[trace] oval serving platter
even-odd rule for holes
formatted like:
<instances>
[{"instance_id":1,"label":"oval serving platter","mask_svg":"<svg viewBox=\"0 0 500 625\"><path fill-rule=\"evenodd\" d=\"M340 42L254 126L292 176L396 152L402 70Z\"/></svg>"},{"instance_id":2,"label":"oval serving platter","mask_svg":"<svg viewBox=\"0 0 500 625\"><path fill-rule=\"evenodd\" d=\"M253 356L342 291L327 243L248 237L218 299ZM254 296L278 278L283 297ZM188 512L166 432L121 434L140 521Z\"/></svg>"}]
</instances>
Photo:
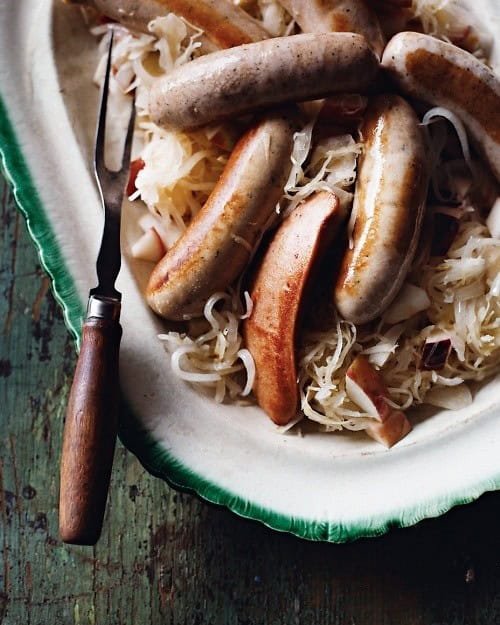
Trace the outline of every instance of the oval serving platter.
<instances>
[{"instance_id":1,"label":"oval serving platter","mask_svg":"<svg viewBox=\"0 0 500 625\"><path fill-rule=\"evenodd\" d=\"M391 527L411 525L424 518L438 516L456 505L472 501L485 491L500 489L500 375L477 389L469 409L413 415L414 431L388 452L361 434L280 434L259 408L218 405L172 376L162 344L155 338L162 329L161 322L149 311L140 294L148 269L139 262L130 262L128 251L134 235L134 207L128 204L124 208L123 239L124 263L117 287L123 292L121 380L126 409L120 436L127 447L133 451L148 470L178 488L191 490L209 501L224 505L241 515L307 539L340 542L382 534ZM78 337L84 301L95 280L95 260L100 239L102 218L90 166L98 93L91 81L97 57L96 43L75 9L50 0L21 0L0 4L0 145L2 163L41 259L52 280L54 292L63 309L68 328ZM494 58L500 67L500 11L495 0L471 0L470 4L497 38Z\"/></svg>"}]
</instances>

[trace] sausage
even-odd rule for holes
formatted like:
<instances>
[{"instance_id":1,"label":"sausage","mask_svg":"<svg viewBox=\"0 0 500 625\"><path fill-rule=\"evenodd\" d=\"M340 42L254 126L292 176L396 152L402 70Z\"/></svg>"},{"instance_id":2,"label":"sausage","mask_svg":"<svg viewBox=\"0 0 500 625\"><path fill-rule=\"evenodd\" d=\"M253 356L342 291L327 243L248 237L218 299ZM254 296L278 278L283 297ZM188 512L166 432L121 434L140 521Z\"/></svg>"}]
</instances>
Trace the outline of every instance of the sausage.
<instances>
[{"instance_id":1,"label":"sausage","mask_svg":"<svg viewBox=\"0 0 500 625\"><path fill-rule=\"evenodd\" d=\"M282 223L276 231L254 275L251 296L253 307L251 315L243 324L243 334L246 345L255 360L256 375L253 388L258 403L277 425L286 425L296 414L299 396L297 381L296 348L298 330L312 275L343 221L345 216L335 195L325 190L311 197L293 211Z\"/></svg>"},{"instance_id":2,"label":"sausage","mask_svg":"<svg viewBox=\"0 0 500 625\"><path fill-rule=\"evenodd\" d=\"M205 302L210 295L231 285L247 264L266 227L270 225L291 167L291 156L296 125L292 117L281 112L274 112L256 124L242 136L235 147L219 180L204 206L192 221L185 232L154 269L150 277L146 293L147 300L152 309L160 315L170 320L181 320L201 315Z\"/></svg>"},{"instance_id":3,"label":"sausage","mask_svg":"<svg viewBox=\"0 0 500 625\"><path fill-rule=\"evenodd\" d=\"M293 17L303 32L310 33L333 32L353 32L362 35L380 58L384 49L385 41L376 16L363 0L278 0Z\"/></svg>"},{"instance_id":4,"label":"sausage","mask_svg":"<svg viewBox=\"0 0 500 625\"><path fill-rule=\"evenodd\" d=\"M362 36L349 33L327 33L323 34L304 34L287 37L279 37L218 52L198 58L176 69L170 74L158 80L151 90L149 109L153 121L162 126L184 129L197 127L279 104L313 99L336 93L353 92L366 89L376 75L379 61Z\"/></svg>"},{"instance_id":5,"label":"sausage","mask_svg":"<svg viewBox=\"0 0 500 625\"><path fill-rule=\"evenodd\" d=\"M334 289L334 301L341 315L350 322L365 323L379 316L391 302L399 290L408 271L418 243L428 182L424 141L417 117L408 103L396 95L382 95L371 99L360 131L365 142L363 154L359 161L353 208L356 217L352 234L353 247L345 252Z\"/></svg>"},{"instance_id":6,"label":"sausage","mask_svg":"<svg viewBox=\"0 0 500 625\"><path fill-rule=\"evenodd\" d=\"M148 27L148 23L157 17L166 15L172 12L183 18L193 26L204 31L204 51L207 52L262 40L271 36L261 25L244 11L227 0L69 0L70 3L77 3L92 7L108 17L121 23L129 28L150 34Z\"/></svg>"},{"instance_id":7,"label":"sausage","mask_svg":"<svg viewBox=\"0 0 500 625\"><path fill-rule=\"evenodd\" d=\"M402 92L433 105L442 106L454 112L463 122L481 154L488 161L495 176L500 180L500 81L494 72L471 54L453 45L423 34L404 32L392 38L384 52L382 64Z\"/></svg>"}]
</instances>

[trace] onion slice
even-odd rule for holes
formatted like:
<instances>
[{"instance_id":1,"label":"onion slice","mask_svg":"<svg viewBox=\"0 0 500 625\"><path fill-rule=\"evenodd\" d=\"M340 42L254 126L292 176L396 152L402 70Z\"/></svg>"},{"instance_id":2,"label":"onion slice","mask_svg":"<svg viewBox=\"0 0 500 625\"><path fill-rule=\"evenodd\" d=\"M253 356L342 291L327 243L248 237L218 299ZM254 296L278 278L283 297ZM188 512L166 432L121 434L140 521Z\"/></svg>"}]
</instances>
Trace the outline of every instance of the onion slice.
<instances>
[{"instance_id":1,"label":"onion slice","mask_svg":"<svg viewBox=\"0 0 500 625\"><path fill-rule=\"evenodd\" d=\"M425 290L409 283L405 283L394 301L384 315L384 321L389 324L395 324L401 321L408 319L416 314L425 310L432 304Z\"/></svg>"},{"instance_id":2,"label":"onion slice","mask_svg":"<svg viewBox=\"0 0 500 625\"><path fill-rule=\"evenodd\" d=\"M131 254L133 258L135 258L152 262L158 262L163 257L166 252L166 249L160 236L155 228L151 226L131 247Z\"/></svg>"},{"instance_id":3,"label":"onion slice","mask_svg":"<svg viewBox=\"0 0 500 625\"><path fill-rule=\"evenodd\" d=\"M493 238L500 239L500 197L496 199L496 200L492 207L490 212L486 220L486 224Z\"/></svg>"},{"instance_id":4,"label":"onion slice","mask_svg":"<svg viewBox=\"0 0 500 625\"><path fill-rule=\"evenodd\" d=\"M441 107L434 107L426 112L423 118L422 123L423 126L428 126L436 118L444 118L452 124L455 130L460 143L464 158L471 171L474 172L474 168L470 152L466 130L464 125L457 115L448 109Z\"/></svg>"},{"instance_id":5,"label":"onion slice","mask_svg":"<svg viewBox=\"0 0 500 625\"><path fill-rule=\"evenodd\" d=\"M464 383L451 387L437 387L432 388L426 393L424 401L428 404L450 410L457 410L469 406L472 402L472 395L470 390L466 384Z\"/></svg>"}]
</instances>

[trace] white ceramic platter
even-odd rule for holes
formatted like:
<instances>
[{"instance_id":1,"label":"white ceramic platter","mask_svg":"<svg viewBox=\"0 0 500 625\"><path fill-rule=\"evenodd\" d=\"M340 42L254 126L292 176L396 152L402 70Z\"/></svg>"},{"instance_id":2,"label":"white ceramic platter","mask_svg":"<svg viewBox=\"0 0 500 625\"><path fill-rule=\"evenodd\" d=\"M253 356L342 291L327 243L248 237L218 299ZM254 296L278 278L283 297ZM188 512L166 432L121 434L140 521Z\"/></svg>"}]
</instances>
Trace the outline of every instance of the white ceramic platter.
<instances>
[{"instance_id":1,"label":"white ceramic platter","mask_svg":"<svg viewBox=\"0 0 500 625\"><path fill-rule=\"evenodd\" d=\"M125 260L118 284L124 299L122 322L124 329L121 363L123 393L128 407L120 437L150 471L180 488L193 490L202 497L271 526L309 539L339 542L385 532L390 526L407 526L447 511L452 506L473 500L486 491L500 488L500 377L477 390L471 409L415 418L413 432L389 452L362 435L330 435L313 433L303 436L281 435L259 409L215 404L172 376L162 345L155 338L161 327L140 297L145 268L127 259L132 226L131 207L125 207L123 241ZM0 3L0 143L4 169L11 181L44 267L51 275L54 291L64 310L67 326L77 335L88 291L95 283L95 261L103 219L89 166L98 94L91 81L96 58L96 45L73 8L47 0L13 0ZM469 1L497 36L500 32L500 10L496 0Z\"/></svg>"}]
</instances>

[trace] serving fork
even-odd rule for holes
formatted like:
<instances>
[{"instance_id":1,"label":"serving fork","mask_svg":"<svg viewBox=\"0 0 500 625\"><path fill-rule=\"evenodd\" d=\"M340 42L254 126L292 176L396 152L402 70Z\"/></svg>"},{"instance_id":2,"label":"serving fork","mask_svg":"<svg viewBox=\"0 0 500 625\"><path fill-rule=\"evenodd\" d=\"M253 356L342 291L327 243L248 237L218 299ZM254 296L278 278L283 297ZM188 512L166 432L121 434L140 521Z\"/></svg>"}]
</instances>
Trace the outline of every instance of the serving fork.
<instances>
[{"instance_id":1,"label":"serving fork","mask_svg":"<svg viewBox=\"0 0 500 625\"><path fill-rule=\"evenodd\" d=\"M111 32L104 83L102 89L95 144L94 169L104 212L104 228L96 265L98 285L90 290L86 317L82 326L81 346L66 412L60 473L59 520L60 536L64 542L85 545L95 544L100 536L108 491L118 424L119 390L119 352L122 330L119 321L121 306L121 294L114 286L121 264L120 238L121 208L128 176L135 117L135 102L133 102L127 130L120 169L112 172L105 164L105 144L107 109L113 40L113 32Z\"/></svg>"}]
</instances>

